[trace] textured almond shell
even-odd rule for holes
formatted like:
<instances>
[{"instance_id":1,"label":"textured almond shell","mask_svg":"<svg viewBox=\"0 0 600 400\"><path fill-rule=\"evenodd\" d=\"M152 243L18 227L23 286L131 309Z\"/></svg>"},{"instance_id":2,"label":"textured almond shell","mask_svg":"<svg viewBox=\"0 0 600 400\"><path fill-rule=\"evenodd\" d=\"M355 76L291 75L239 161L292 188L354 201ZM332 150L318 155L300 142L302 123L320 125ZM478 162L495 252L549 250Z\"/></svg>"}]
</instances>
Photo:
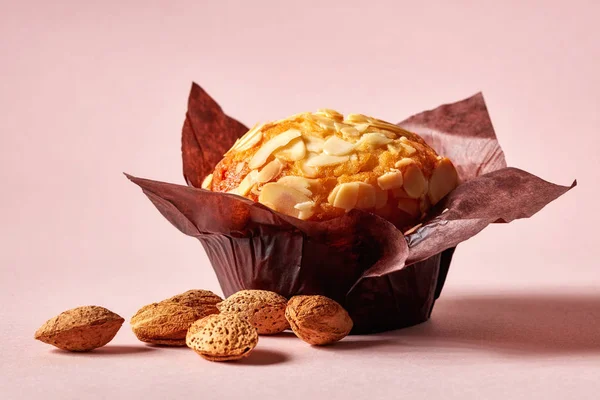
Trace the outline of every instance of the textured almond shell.
<instances>
[{"instance_id":1,"label":"textured almond shell","mask_svg":"<svg viewBox=\"0 0 600 400\"><path fill-rule=\"evenodd\" d=\"M342 339L349 334L353 326L353 322L346 310L338 303L331 299L324 296L317 295L307 296L295 296L291 298L285 311L285 315L292 329L297 336L306 342L313 345L322 345L329 344Z\"/></svg>"},{"instance_id":2,"label":"textured almond shell","mask_svg":"<svg viewBox=\"0 0 600 400\"><path fill-rule=\"evenodd\" d=\"M212 292L207 290L193 289L164 300L164 302L171 302L181 304L195 309L199 316L200 319L208 315L218 313L217 304L223 301L221 297Z\"/></svg>"},{"instance_id":3,"label":"textured almond shell","mask_svg":"<svg viewBox=\"0 0 600 400\"><path fill-rule=\"evenodd\" d=\"M185 337L188 329L193 322L200 318L199 313L193 308L181 304L169 302L161 302L144 306L132 317L130 322L133 331L137 338L141 341L154 344L180 346L185 346Z\"/></svg>"},{"instance_id":4,"label":"textured almond shell","mask_svg":"<svg viewBox=\"0 0 600 400\"><path fill-rule=\"evenodd\" d=\"M234 314L213 314L197 321L193 324L188 331L186 338L186 345L204 358L211 361L226 361L237 360L248 356L258 343L258 334L255 328L247 321Z\"/></svg>"},{"instance_id":5,"label":"textured almond shell","mask_svg":"<svg viewBox=\"0 0 600 400\"><path fill-rule=\"evenodd\" d=\"M105 308L98 306L83 306L68 310L49 320L40 327L36 332L34 338L43 342L47 343L64 350L73 351L88 351L105 345L113 339L123 323L124 319L115 313Z\"/></svg>"},{"instance_id":6,"label":"textured almond shell","mask_svg":"<svg viewBox=\"0 0 600 400\"><path fill-rule=\"evenodd\" d=\"M132 329L139 340L153 344L171 346L185 346L185 336L190 325L196 320L219 312L216 305L224 299L208 290L192 289L159 302L144 306L131 318Z\"/></svg>"},{"instance_id":7,"label":"textured almond shell","mask_svg":"<svg viewBox=\"0 0 600 400\"><path fill-rule=\"evenodd\" d=\"M289 327L288 323L285 317L285 309L287 305L287 299L275 292L263 290L242 290L232 295L216 306L222 314L237 314L240 318L248 320L257 330L259 334L264 334L264 335L280 333Z\"/></svg>"}]
</instances>

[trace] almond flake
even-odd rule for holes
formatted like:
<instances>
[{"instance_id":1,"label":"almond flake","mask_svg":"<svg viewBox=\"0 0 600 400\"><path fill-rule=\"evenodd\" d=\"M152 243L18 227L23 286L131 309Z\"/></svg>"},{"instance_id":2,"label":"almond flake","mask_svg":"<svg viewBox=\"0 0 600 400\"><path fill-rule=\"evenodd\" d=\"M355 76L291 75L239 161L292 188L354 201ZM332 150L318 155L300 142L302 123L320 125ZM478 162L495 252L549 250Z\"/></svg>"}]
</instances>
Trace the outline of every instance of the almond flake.
<instances>
[{"instance_id":1,"label":"almond flake","mask_svg":"<svg viewBox=\"0 0 600 400\"><path fill-rule=\"evenodd\" d=\"M262 183L268 182L280 174L283 167L283 164L276 158L265 166L259 173L257 177L257 182Z\"/></svg>"},{"instance_id":2,"label":"almond flake","mask_svg":"<svg viewBox=\"0 0 600 400\"><path fill-rule=\"evenodd\" d=\"M323 149L324 153L335 156L341 156L346 155L350 153L354 150L354 145L348 142L341 139L337 136L333 135L326 140Z\"/></svg>"},{"instance_id":3,"label":"almond flake","mask_svg":"<svg viewBox=\"0 0 600 400\"><path fill-rule=\"evenodd\" d=\"M369 184L361 182L357 182L359 186L358 191L358 198L355 207L359 209L366 209L375 208L377 200L375 187Z\"/></svg>"},{"instance_id":4,"label":"almond flake","mask_svg":"<svg viewBox=\"0 0 600 400\"><path fill-rule=\"evenodd\" d=\"M301 192L290 187L277 183L267 183L262 188L259 198L259 202L272 208L275 210L284 214L299 218L300 210L296 209L295 206L300 203L311 202L310 198L306 196Z\"/></svg>"},{"instance_id":5,"label":"almond flake","mask_svg":"<svg viewBox=\"0 0 600 400\"><path fill-rule=\"evenodd\" d=\"M407 154L407 155L411 155L415 153L416 151L417 150L413 147L407 144L403 143L401 143L402 147L403 147Z\"/></svg>"},{"instance_id":6,"label":"almond flake","mask_svg":"<svg viewBox=\"0 0 600 400\"><path fill-rule=\"evenodd\" d=\"M415 162L413 159L409 158L403 158L395 163L395 168L401 169L400 168L406 167L412 164L415 164Z\"/></svg>"},{"instance_id":7,"label":"almond flake","mask_svg":"<svg viewBox=\"0 0 600 400\"><path fill-rule=\"evenodd\" d=\"M362 114L354 114L350 113L352 114L347 114L345 120L354 123L361 123L370 122L370 118Z\"/></svg>"},{"instance_id":8,"label":"almond flake","mask_svg":"<svg viewBox=\"0 0 600 400\"><path fill-rule=\"evenodd\" d=\"M326 117L328 117L335 120L340 120L340 122L343 118L343 115L340 113L334 110L330 109L320 109L315 113L318 115L322 115Z\"/></svg>"},{"instance_id":9,"label":"almond flake","mask_svg":"<svg viewBox=\"0 0 600 400\"><path fill-rule=\"evenodd\" d=\"M393 189L400 187L402 187L403 183L403 179L402 172L398 171L392 171L384 174L377 178L377 182L379 187L384 190Z\"/></svg>"},{"instance_id":10,"label":"almond flake","mask_svg":"<svg viewBox=\"0 0 600 400\"><path fill-rule=\"evenodd\" d=\"M235 170L236 174L240 174L246 165L245 161L237 164Z\"/></svg>"},{"instance_id":11,"label":"almond flake","mask_svg":"<svg viewBox=\"0 0 600 400\"><path fill-rule=\"evenodd\" d=\"M389 144L393 140L388 138L384 134L378 133L372 132L374 133L368 133L364 134L358 142L357 145L358 146L365 144L368 146L372 146L376 147Z\"/></svg>"},{"instance_id":12,"label":"almond flake","mask_svg":"<svg viewBox=\"0 0 600 400\"><path fill-rule=\"evenodd\" d=\"M312 184L317 183L318 181L298 176L286 176L279 179L277 183L288 186L301 192L307 196L311 196L312 192L310 189Z\"/></svg>"},{"instance_id":13,"label":"almond flake","mask_svg":"<svg viewBox=\"0 0 600 400\"><path fill-rule=\"evenodd\" d=\"M335 207L344 209L347 212L355 207L358 200L359 186L359 182L353 182L349 183L344 183L340 185L334 200L333 205Z\"/></svg>"},{"instance_id":14,"label":"almond flake","mask_svg":"<svg viewBox=\"0 0 600 400\"><path fill-rule=\"evenodd\" d=\"M321 154L313 157L307 160L304 165L308 167L322 167L336 165L345 162L349 160L349 156L336 156L325 154Z\"/></svg>"},{"instance_id":15,"label":"almond flake","mask_svg":"<svg viewBox=\"0 0 600 400\"><path fill-rule=\"evenodd\" d=\"M427 182L420 168L415 165L411 165L405 170L403 174L404 184L404 189L409 196L413 198L418 198L424 194L427 190Z\"/></svg>"},{"instance_id":16,"label":"almond flake","mask_svg":"<svg viewBox=\"0 0 600 400\"><path fill-rule=\"evenodd\" d=\"M291 162L300 160L304 158L306 154L306 147L302 138L303 137L299 137L294 139L287 145L276 152L275 155L278 158Z\"/></svg>"},{"instance_id":17,"label":"almond flake","mask_svg":"<svg viewBox=\"0 0 600 400\"><path fill-rule=\"evenodd\" d=\"M257 182L258 177L259 173L257 170L252 170L246 176L240 183L240 184L237 189L237 193L235 193L242 196L246 196L249 193L251 189Z\"/></svg>"},{"instance_id":18,"label":"almond flake","mask_svg":"<svg viewBox=\"0 0 600 400\"><path fill-rule=\"evenodd\" d=\"M249 164L249 166L252 170L258 168L265 164L270 155L277 149L286 145L290 142L297 137L301 136L301 131L294 129L290 129L274 137L262 145L259 149L254 155Z\"/></svg>"},{"instance_id":19,"label":"almond flake","mask_svg":"<svg viewBox=\"0 0 600 400\"><path fill-rule=\"evenodd\" d=\"M323 145L324 147L325 140L319 137L306 135L303 135L304 140L306 148L309 152L321 153L323 150Z\"/></svg>"},{"instance_id":20,"label":"almond flake","mask_svg":"<svg viewBox=\"0 0 600 400\"><path fill-rule=\"evenodd\" d=\"M256 124L253 128L248 131L245 135L238 139L232 148L232 150L240 151L244 151L249 149L256 145L262 138L262 134L261 130L264 124Z\"/></svg>"},{"instance_id":21,"label":"almond flake","mask_svg":"<svg viewBox=\"0 0 600 400\"><path fill-rule=\"evenodd\" d=\"M351 137L356 137L360 136L360 133L356 128L352 127L344 127L346 128L342 128L340 131L344 136Z\"/></svg>"},{"instance_id":22,"label":"almond flake","mask_svg":"<svg viewBox=\"0 0 600 400\"><path fill-rule=\"evenodd\" d=\"M204 189L210 190L211 185L213 180L213 174L209 174L209 175L205 177L201 185L201 188Z\"/></svg>"},{"instance_id":23,"label":"almond flake","mask_svg":"<svg viewBox=\"0 0 600 400\"><path fill-rule=\"evenodd\" d=\"M354 127L359 133L363 133L369 128L370 124L368 123L360 123L362 124L358 124L354 125Z\"/></svg>"},{"instance_id":24,"label":"almond flake","mask_svg":"<svg viewBox=\"0 0 600 400\"><path fill-rule=\"evenodd\" d=\"M419 228L424 224L420 223L419 224L411 228L405 232L404 233L405 236L407 236L413 233L419 229Z\"/></svg>"},{"instance_id":25,"label":"almond flake","mask_svg":"<svg viewBox=\"0 0 600 400\"><path fill-rule=\"evenodd\" d=\"M432 174L430 181L428 196L432 204L434 205L440 201L444 197L458 185L458 175L454 166L450 160L446 158L444 158L439 161Z\"/></svg>"}]
</instances>

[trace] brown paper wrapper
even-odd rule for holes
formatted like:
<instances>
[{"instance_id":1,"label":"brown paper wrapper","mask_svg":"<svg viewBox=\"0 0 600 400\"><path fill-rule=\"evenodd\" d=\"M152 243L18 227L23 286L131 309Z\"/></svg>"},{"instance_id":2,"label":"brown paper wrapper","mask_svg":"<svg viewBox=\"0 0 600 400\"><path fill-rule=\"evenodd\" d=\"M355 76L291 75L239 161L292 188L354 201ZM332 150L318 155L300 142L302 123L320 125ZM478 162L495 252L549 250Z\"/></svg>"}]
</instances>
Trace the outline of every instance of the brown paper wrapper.
<instances>
[{"instance_id":1,"label":"brown paper wrapper","mask_svg":"<svg viewBox=\"0 0 600 400\"><path fill-rule=\"evenodd\" d=\"M571 188L550 183L519 169L507 167L481 94L410 117L399 125L422 136L437 152L451 159L456 166L462 183L433 209L421 227L406 237L391 223L371 213L354 210L339 218L323 222L302 221L276 212L260 204L235 195L200 189L201 182L238 138L247 131L246 127L223 112L221 107L195 83L191 90L182 139L183 169L188 187L127 176L138 185L163 215L184 234L198 238L206 251L226 297L241 289L264 289L274 291L288 297L299 294L321 294L337 300L348 310L354 322L354 333L370 333L406 327L427 320L442 289L456 245L473 236L491 223L529 217Z\"/></svg>"}]
</instances>

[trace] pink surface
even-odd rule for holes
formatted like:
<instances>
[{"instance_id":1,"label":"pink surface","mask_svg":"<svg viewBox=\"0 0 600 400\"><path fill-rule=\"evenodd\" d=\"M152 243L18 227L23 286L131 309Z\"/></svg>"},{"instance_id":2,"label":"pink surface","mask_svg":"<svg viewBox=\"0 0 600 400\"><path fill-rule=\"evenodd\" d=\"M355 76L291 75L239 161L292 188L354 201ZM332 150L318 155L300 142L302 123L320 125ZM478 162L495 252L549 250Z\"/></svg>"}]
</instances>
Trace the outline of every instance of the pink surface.
<instances>
[{"instance_id":1,"label":"pink surface","mask_svg":"<svg viewBox=\"0 0 600 400\"><path fill-rule=\"evenodd\" d=\"M395 393L405 398L596 398L600 385L600 289L597 200L598 196L600 89L597 2L506 2L485 6L465 1L420 7L390 1L358 6L348 2L308 2L292 5L272 1L247 3L155 2L105 2L96 7L70 2L4 4L0 16L0 179L2 183L0 238L1 398L172 398L195 396L229 398L239 395L260 398L284 395L288 398L380 398ZM352 337L329 349L311 348L292 337L261 338L257 353L242 364L212 364L183 349L157 349L139 345L126 324L109 347L87 355L64 354L32 339L33 333L46 319L68 308L86 304L104 305L127 319L142 305L197 286L221 292L200 245L171 227L121 172L182 183L179 136L191 80L201 83L229 112L247 124L323 107L365 113L392 120L482 91L509 164L564 185L577 178L579 186L529 220L491 227L457 249L445 290L430 322L410 329L367 337Z\"/></svg>"}]
</instances>

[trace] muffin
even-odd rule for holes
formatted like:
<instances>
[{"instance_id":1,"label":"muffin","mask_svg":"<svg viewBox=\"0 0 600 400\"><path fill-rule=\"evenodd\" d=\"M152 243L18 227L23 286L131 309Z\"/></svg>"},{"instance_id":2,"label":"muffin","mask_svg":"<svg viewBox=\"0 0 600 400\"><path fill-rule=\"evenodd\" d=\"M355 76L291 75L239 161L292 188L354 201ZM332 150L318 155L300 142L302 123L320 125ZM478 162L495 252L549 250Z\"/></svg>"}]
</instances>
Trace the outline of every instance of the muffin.
<instances>
[{"instance_id":1,"label":"muffin","mask_svg":"<svg viewBox=\"0 0 600 400\"><path fill-rule=\"evenodd\" d=\"M458 177L455 167L449 159L439 155L419 136L388 122L360 114L343 115L333 110L323 109L313 113L306 112L278 121L256 125L237 141L202 184L204 189L235 194L260 203L278 212L304 220L323 221L338 217L353 209L368 211L386 219L401 229L413 226L438 202L458 185Z\"/></svg>"}]
</instances>

